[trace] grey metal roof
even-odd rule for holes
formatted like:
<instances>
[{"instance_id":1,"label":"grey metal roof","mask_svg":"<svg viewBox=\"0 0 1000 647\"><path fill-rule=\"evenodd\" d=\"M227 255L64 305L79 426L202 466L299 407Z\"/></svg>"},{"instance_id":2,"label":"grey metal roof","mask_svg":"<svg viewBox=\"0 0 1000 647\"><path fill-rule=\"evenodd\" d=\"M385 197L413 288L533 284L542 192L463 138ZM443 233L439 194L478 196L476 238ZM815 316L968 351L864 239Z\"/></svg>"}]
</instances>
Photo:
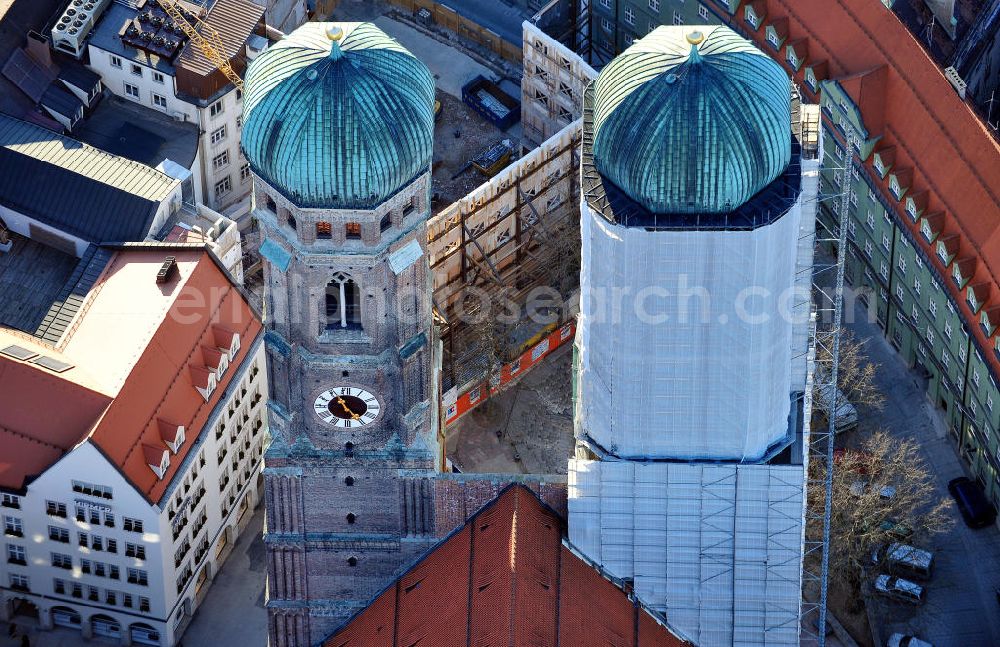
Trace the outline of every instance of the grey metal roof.
<instances>
[{"instance_id":1,"label":"grey metal roof","mask_svg":"<svg viewBox=\"0 0 1000 647\"><path fill-rule=\"evenodd\" d=\"M61 68L57 78L75 87L88 92L100 83L101 77L97 74L85 67L72 61L65 60L60 62Z\"/></svg>"},{"instance_id":2,"label":"grey metal roof","mask_svg":"<svg viewBox=\"0 0 1000 647\"><path fill-rule=\"evenodd\" d=\"M150 167L113 155L24 121L0 114L0 167L5 171L0 176L0 204L90 242L115 241L141 241L146 237L159 204L169 196L178 181Z\"/></svg>"},{"instance_id":3,"label":"grey metal roof","mask_svg":"<svg viewBox=\"0 0 1000 647\"><path fill-rule=\"evenodd\" d=\"M84 104L74 95L62 87L58 84L52 83L46 90L41 98L40 103L43 107L50 109L67 118L72 120L80 114Z\"/></svg>"},{"instance_id":4,"label":"grey metal roof","mask_svg":"<svg viewBox=\"0 0 1000 647\"><path fill-rule=\"evenodd\" d=\"M73 129L72 136L86 143L113 154L128 158L154 168L168 158L187 169L192 168L198 147L198 126L192 122L178 122L162 112L140 105L132 101L111 95L104 97L90 114Z\"/></svg>"},{"instance_id":5,"label":"grey metal roof","mask_svg":"<svg viewBox=\"0 0 1000 647\"><path fill-rule=\"evenodd\" d=\"M94 285L113 255L113 250L90 245L46 313L45 317L34 332L35 336L54 345L58 343L64 332L79 310L89 292Z\"/></svg>"}]
</instances>

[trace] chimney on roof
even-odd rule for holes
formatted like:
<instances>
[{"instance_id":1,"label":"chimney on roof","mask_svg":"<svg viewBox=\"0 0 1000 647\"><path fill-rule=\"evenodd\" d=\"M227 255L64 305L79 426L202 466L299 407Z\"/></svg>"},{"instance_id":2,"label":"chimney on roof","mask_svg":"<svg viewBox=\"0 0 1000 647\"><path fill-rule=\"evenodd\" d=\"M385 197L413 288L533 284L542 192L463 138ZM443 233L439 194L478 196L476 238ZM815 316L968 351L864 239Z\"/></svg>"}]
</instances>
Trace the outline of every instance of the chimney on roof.
<instances>
[{"instance_id":1,"label":"chimney on roof","mask_svg":"<svg viewBox=\"0 0 1000 647\"><path fill-rule=\"evenodd\" d=\"M174 256L166 256L156 275L156 284L162 284L168 282L172 277L176 269L176 260Z\"/></svg>"},{"instance_id":2,"label":"chimney on roof","mask_svg":"<svg viewBox=\"0 0 1000 647\"><path fill-rule=\"evenodd\" d=\"M27 33L25 49L27 54L45 68L50 69L54 67L48 42L45 37L32 29Z\"/></svg>"}]
</instances>

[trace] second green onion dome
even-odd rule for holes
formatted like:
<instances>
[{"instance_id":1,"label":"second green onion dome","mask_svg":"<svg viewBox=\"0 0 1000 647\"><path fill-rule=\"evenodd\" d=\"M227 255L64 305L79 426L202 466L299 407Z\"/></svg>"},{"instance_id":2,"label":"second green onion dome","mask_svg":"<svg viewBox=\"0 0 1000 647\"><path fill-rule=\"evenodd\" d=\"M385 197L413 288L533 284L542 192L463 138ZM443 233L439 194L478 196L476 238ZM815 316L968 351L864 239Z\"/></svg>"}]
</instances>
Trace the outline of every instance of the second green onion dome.
<instances>
[{"instance_id":1,"label":"second green onion dome","mask_svg":"<svg viewBox=\"0 0 1000 647\"><path fill-rule=\"evenodd\" d=\"M259 55L246 72L242 149L254 172L301 208L372 209L430 168L433 154L433 132L434 80L427 67L402 46L371 23L306 23Z\"/></svg>"},{"instance_id":2,"label":"second green onion dome","mask_svg":"<svg viewBox=\"0 0 1000 647\"><path fill-rule=\"evenodd\" d=\"M784 172L791 158L790 81L782 67L727 27L659 27L607 64L595 82L593 155L596 168L630 197L655 214L725 213L739 207Z\"/></svg>"}]
</instances>

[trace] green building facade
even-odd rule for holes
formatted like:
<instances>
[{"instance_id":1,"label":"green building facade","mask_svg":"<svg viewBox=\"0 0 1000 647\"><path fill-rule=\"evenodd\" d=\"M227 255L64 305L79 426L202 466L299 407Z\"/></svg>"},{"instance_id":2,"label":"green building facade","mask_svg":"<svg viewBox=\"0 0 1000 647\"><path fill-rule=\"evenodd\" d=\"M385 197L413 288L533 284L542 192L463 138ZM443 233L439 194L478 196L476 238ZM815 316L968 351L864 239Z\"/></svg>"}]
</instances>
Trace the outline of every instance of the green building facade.
<instances>
[{"instance_id":1,"label":"green building facade","mask_svg":"<svg viewBox=\"0 0 1000 647\"><path fill-rule=\"evenodd\" d=\"M908 192L908 177L892 175L891 162L881 166L878 159L872 160L876 169L883 168L883 179L888 175L891 196L883 195L860 164L872 158L877 138L870 137L858 108L837 81L816 81L826 74L815 74L807 67L803 77L820 98L823 119L824 159L819 218L834 219L844 190L849 192L848 240L846 279L858 300L869 308L886 338L924 383L927 398L941 411L961 456L993 502L1000 507L1000 389L982 354L1000 351L990 348L980 348L969 333L970 326L985 325L991 333L999 317L973 308L981 320L972 322L964 320L945 285L948 280L958 285L973 305L977 296L962 272L962 262L952 263L955 245L940 234L943 223L939 214L924 214L925 196ZM765 24L766 49L798 71L803 64L793 46L761 16L754 15L753 2L734 15L740 0L590 0L591 59L598 65L630 46L632 42L662 24L726 24L748 37L744 23ZM922 235L941 257L951 274L945 277L912 236ZM861 142L854 166L844 147L850 132ZM913 234L901 217L919 224L920 234Z\"/></svg>"}]
</instances>

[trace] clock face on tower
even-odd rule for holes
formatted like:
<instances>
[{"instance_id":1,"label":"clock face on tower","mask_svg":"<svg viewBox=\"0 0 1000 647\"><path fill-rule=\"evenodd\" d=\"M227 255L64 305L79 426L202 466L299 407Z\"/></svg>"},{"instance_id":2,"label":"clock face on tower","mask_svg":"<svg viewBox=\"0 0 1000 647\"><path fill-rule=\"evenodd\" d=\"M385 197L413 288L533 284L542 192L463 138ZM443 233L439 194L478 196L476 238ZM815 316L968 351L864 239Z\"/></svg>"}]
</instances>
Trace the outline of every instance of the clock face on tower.
<instances>
[{"instance_id":1,"label":"clock face on tower","mask_svg":"<svg viewBox=\"0 0 1000 647\"><path fill-rule=\"evenodd\" d=\"M322 393L315 399L314 410L317 416L325 422L341 428L359 428L367 426L377 419L381 411L381 404L377 397L369 392L359 388L344 386L337 386Z\"/></svg>"}]
</instances>

